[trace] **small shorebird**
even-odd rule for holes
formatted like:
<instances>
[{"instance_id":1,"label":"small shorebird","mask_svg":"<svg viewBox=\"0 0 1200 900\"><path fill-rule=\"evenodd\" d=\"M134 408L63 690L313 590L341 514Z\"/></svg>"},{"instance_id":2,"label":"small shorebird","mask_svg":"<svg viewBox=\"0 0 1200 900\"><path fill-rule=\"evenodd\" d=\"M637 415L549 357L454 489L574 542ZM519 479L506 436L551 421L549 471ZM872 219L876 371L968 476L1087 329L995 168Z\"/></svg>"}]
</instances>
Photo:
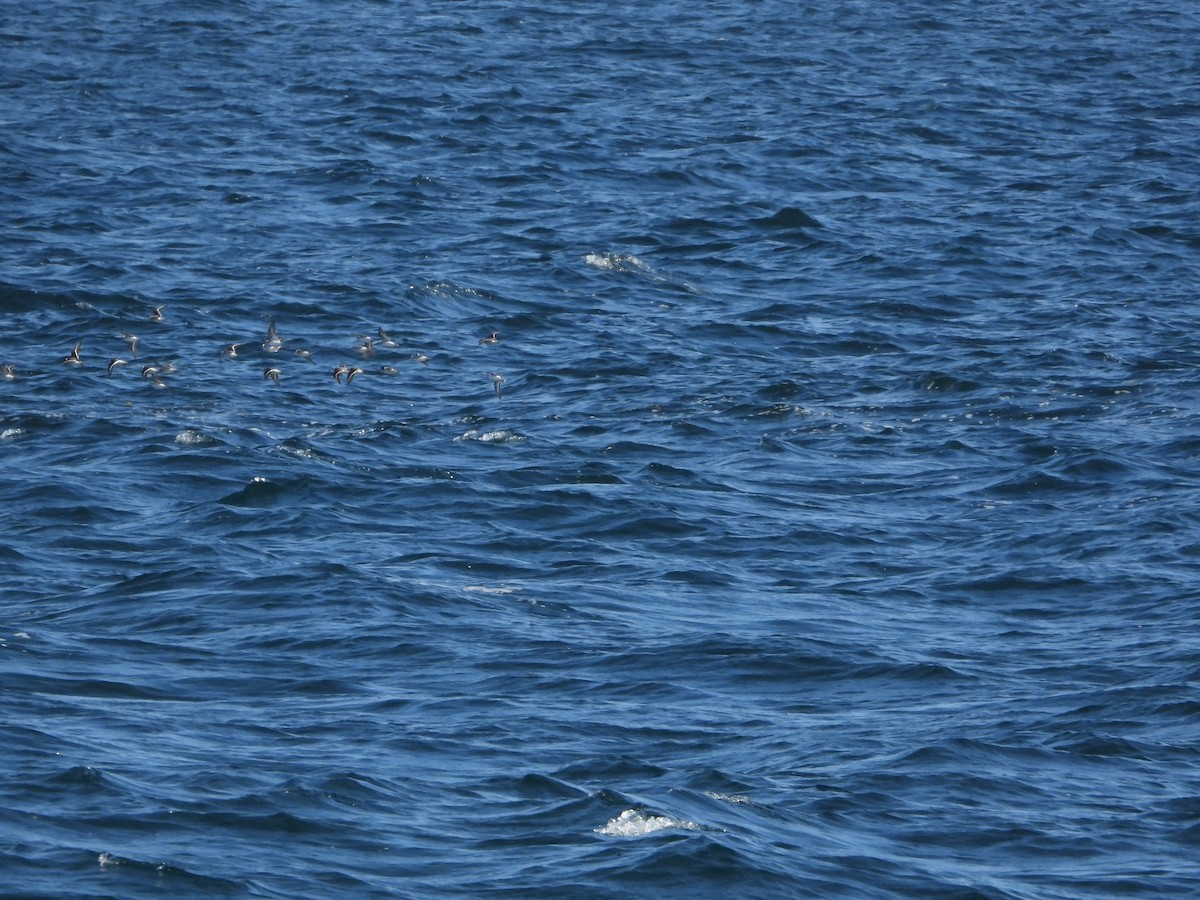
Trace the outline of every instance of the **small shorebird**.
<instances>
[{"instance_id":1,"label":"small shorebird","mask_svg":"<svg viewBox=\"0 0 1200 900\"><path fill-rule=\"evenodd\" d=\"M341 380L342 376L346 375L350 372L350 368L344 364L340 364L332 371L332 375L337 383L341 384Z\"/></svg>"},{"instance_id":2,"label":"small shorebird","mask_svg":"<svg viewBox=\"0 0 1200 900\"><path fill-rule=\"evenodd\" d=\"M69 355L63 358L63 363L70 365L82 365L83 361L80 356L82 341L78 341L74 346Z\"/></svg>"},{"instance_id":3,"label":"small shorebird","mask_svg":"<svg viewBox=\"0 0 1200 900\"><path fill-rule=\"evenodd\" d=\"M119 366L128 364L128 361L122 358L113 358L109 363L107 367L107 374L111 376L114 369Z\"/></svg>"},{"instance_id":4,"label":"small shorebird","mask_svg":"<svg viewBox=\"0 0 1200 900\"><path fill-rule=\"evenodd\" d=\"M266 352L273 353L277 352L283 347L283 340L278 336L275 324L273 320L269 325L266 336L262 343L262 347Z\"/></svg>"},{"instance_id":5,"label":"small shorebird","mask_svg":"<svg viewBox=\"0 0 1200 900\"><path fill-rule=\"evenodd\" d=\"M276 367L269 367L263 371L263 379L271 379L276 385L280 385L280 375L282 374L282 370Z\"/></svg>"},{"instance_id":6,"label":"small shorebird","mask_svg":"<svg viewBox=\"0 0 1200 900\"><path fill-rule=\"evenodd\" d=\"M495 344L499 343L499 332L497 331L491 333L486 337L479 339L479 345Z\"/></svg>"},{"instance_id":7,"label":"small shorebird","mask_svg":"<svg viewBox=\"0 0 1200 900\"><path fill-rule=\"evenodd\" d=\"M142 369L141 373L141 377L151 379L157 388L164 388L167 386L160 376L163 371L159 366L149 365ZM173 372L173 367L170 368Z\"/></svg>"},{"instance_id":8,"label":"small shorebird","mask_svg":"<svg viewBox=\"0 0 1200 900\"><path fill-rule=\"evenodd\" d=\"M503 375L496 373L488 373L488 377L493 383L496 395L499 399L501 396L501 386L505 380Z\"/></svg>"},{"instance_id":9,"label":"small shorebird","mask_svg":"<svg viewBox=\"0 0 1200 900\"><path fill-rule=\"evenodd\" d=\"M365 374L365 370L357 367L350 367L346 373L346 385L350 384L353 379L356 375Z\"/></svg>"},{"instance_id":10,"label":"small shorebird","mask_svg":"<svg viewBox=\"0 0 1200 900\"><path fill-rule=\"evenodd\" d=\"M1 365L0 366L0 377L4 380L14 380L16 376L13 364L6 363Z\"/></svg>"},{"instance_id":11,"label":"small shorebird","mask_svg":"<svg viewBox=\"0 0 1200 900\"><path fill-rule=\"evenodd\" d=\"M315 364L313 360L311 351L303 348L299 348L294 351L295 355L306 360L311 364Z\"/></svg>"},{"instance_id":12,"label":"small shorebird","mask_svg":"<svg viewBox=\"0 0 1200 900\"><path fill-rule=\"evenodd\" d=\"M386 375L393 376L399 374L399 370L393 366L387 365L383 365L378 368L377 373L381 375Z\"/></svg>"},{"instance_id":13,"label":"small shorebird","mask_svg":"<svg viewBox=\"0 0 1200 900\"><path fill-rule=\"evenodd\" d=\"M358 349L359 354L365 359L371 359L374 355L373 339L369 336L362 337L363 343Z\"/></svg>"},{"instance_id":14,"label":"small shorebird","mask_svg":"<svg viewBox=\"0 0 1200 900\"><path fill-rule=\"evenodd\" d=\"M239 355L239 349L242 345L242 343L231 343L222 350L222 354L229 358L237 358Z\"/></svg>"},{"instance_id":15,"label":"small shorebird","mask_svg":"<svg viewBox=\"0 0 1200 900\"><path fill-rule=\"evenodd\" d=\"M418 352L412 354L410 358L414 361L418 363L424 364L428 364L430 357L426 355Z\"/></svg>"},{"instance_id":16,"label":"small shorebird","mask_svg":"<svg viewBox=\"0 0 1200 900\"><path fill-rule=\"evenodd\" d=\"M138 336L121 331L121 337L128 343L130 350L130 355L136 359L137 354L137 344L139 339Z\"/></svg>"},{"instance_id":17,"label":"small shorebird","mask_svg":"<svg viewBox=\"0 0 1200 900\"><path fill-rule=\"evenodd\" d=\"M165 320L165 317L163 313L164 306L159 306L154 309L153 313L149 316L149 320L153 322L161 322Z\"/></svg>"}]
</instances>

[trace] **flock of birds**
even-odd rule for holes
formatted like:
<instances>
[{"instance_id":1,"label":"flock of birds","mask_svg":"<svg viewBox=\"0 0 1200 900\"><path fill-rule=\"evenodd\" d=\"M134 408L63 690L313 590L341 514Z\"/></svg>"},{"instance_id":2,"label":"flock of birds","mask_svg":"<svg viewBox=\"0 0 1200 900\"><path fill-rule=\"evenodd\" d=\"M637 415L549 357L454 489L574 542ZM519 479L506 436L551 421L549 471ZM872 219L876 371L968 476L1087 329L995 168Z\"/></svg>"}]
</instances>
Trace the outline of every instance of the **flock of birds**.
<instances>
[{"instance_id":1,"label":"flock of birds","mask_svg":"<svg viewBox=\"0 0 1200 900\"><path fill-rule=\"evenodd\" d=\"M360 342L356 352L365 360L373 359L377 348L399 348L382 327L377 329L376 336L358 335ZM173 363L156 362L142 366L141 377L160 389L168 385L165 378L178 369ZM284 341L279 334L275 323L271 322L264 337L257 343L263 352L276 355L283 349ZM356 376L367 374L367 370L360 366L341 363L332 370L331 374L336 383L349 385ZM83 366L84 362L82 355L83 341L79 340L61 362L68 366ZM237 359L252 342L229 343L221 352L224 357ZM263 379L279 385L284 371L279 365L267 365L262 374ZM137 359L140 337L122 330L121 336L129 346L129 358ZM17 371L13 363L0 364L0 379L11 381L17 377ZM501 387L505 380L504 376L490 371L487 375L498 398L502 395ZM107 374L111 376L118 367L129 365L131 360L123 357L114 357L107 363ZM495 331L478 340L480 347L500 343L499 332ZM150 314L149 321L158 323L165 322L164 307L159 306ZM298 347L293 354L311 364L315 364L310 350ZM384 375L397 375L399 370L390 365L380 365L373 373ZM416 351L408 358L423 365L429 363L429 356Z\"/></svg>"}]
</instances>

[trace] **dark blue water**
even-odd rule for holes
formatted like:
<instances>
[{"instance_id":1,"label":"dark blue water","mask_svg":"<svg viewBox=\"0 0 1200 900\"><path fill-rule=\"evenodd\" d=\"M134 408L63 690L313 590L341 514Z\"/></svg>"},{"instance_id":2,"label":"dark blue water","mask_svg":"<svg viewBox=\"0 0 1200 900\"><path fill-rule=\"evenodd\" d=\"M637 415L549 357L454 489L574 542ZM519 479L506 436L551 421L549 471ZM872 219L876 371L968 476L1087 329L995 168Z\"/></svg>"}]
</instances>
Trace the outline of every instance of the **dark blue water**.
<instances>
[{"instance_id":1,"label":"dark blue water","mask_svg":"<svg viewBox=\"0 0 1200 900\"><path fill-rule=\"evenodd\" d=\"M201 0L101 4L50 0L0 5L0 364L0 565L0 892L27 897L1188 897L1200 892L1200 343L1200 11L1190 3L560 2L514 4Z\"/></svg>"}]
</instances>

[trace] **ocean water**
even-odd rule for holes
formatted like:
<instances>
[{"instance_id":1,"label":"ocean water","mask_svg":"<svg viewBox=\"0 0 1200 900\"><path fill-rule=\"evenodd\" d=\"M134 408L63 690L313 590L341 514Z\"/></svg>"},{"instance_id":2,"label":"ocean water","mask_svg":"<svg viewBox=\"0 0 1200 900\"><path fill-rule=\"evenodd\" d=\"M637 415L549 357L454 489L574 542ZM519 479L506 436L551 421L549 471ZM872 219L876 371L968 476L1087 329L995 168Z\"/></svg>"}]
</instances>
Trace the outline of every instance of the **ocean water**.
<instances>
[{"instance_id":1,"label":"ocean water","mask_svg":"<svg viewBox=\"0 0 1200 900\"><path fill-rule=\"evenodd\" d=\"M0 894L15 897L841 897L1014 898L1189 897L1200 893L1200 343L1199 10L1190 3L1148 2L478 2L47 0L0 5L0 398Z\"/></svg>"}]
</instances>

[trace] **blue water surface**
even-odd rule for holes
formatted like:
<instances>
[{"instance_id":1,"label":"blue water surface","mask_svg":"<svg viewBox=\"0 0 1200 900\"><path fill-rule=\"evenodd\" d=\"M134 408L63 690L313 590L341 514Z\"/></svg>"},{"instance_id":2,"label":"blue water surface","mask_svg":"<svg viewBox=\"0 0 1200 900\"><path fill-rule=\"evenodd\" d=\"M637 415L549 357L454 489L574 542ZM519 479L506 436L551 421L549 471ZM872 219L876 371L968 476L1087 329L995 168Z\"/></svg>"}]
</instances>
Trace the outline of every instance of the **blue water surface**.
<instances>
[{"instance_id":1,"label":"blue water surface","mask_svg":"<svg viewBox=\"0 0 1200 900\"><path fill-rule=\"evenodd\" d=\"M9 897L846 897L1007 898L1188 897L1200 892L1200 566L1200 276L1200 9L1150 2L607 2L48 1L0 5L0 387L0 878Z\"/></svg>"}]
</instances>

